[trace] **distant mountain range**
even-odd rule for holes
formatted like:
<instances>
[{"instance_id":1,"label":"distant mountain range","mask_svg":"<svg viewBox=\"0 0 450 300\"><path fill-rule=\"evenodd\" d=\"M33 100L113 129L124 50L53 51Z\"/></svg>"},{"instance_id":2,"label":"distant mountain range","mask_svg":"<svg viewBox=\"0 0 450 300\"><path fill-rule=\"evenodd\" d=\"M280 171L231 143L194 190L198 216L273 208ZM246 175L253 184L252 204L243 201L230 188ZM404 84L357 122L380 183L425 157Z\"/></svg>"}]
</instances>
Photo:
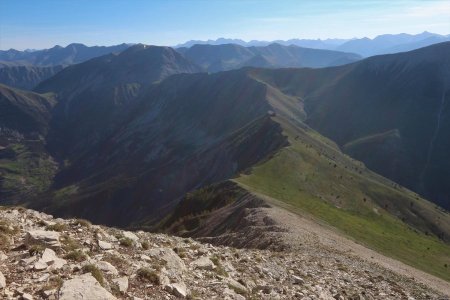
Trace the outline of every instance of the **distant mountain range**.
<instances>
[{"instance_id":1,"label":"distant mountain range","mask_svg":"<svg viewBox=\"0 0 450 300\"><path fill-rule=\"evenodd\" d=\"M228 39L220 38L216 40L210 40L204 41L194 40L174 46L177 48L184 47L191 47L197 44L222 45L223 44L237 44L245 47L258 46L266 46L273 43L289 46L294 45L307 48L333 50L355 53L365 57L376 55L394 53L408 51L431 45L440 42L450 41L450 35L442 35L426 32L414 35L408 34L387 34L378 36L372 39L368 38L342 39L296 39L268 41L259 41L253 40L248 42L238 39Z\"/></svg>"},{"instance_id":2,"label":"distant mountain range","mask_svg":"<svg viewBox=\"0 0 450 300\"><path fill-rule=\"evenodd\" d=\"M196 72L215 72L246 67L264 67L269 68L292 67L325 67L345 64L361 59L359 55L337 51L312 49L293 46L285 46L274 44L262 47L245 47L234 44L212 46L208 45L196 45L190 48L177 48L178 56L183 55L192 65L196 64ZM127 44L108 47L88 47L81 44L71 44L64 48L57 46L51 49L31 51L21 51L11 50L0 52L0 82L16 88L31 89L35 87L41 82L54 75L67 66L77 64L93 58L112 53L120 53L131 46ZM146 65L143 60L142 65Z\"/></svg>"},{"instance_id":3,"label":"distant mountain range","mask_svg":"<svg viewBox=\"0 0 450 300\"><path fill-rule=\"evenodd\" d=\"M62 65L65 66L82 62L92 58L115 52L120 52L129 47L131 44L123 44L112 46L96 46L90 47L77 43L73 43L65 47L55 46L53 48L40 50L31 50L20 51L13 49L0 51L0 62L12 62L19 65L48 66Z\"/></svg>"},{"instance_id":4,"label":"distant mountain range","mask_svg":"<svg viewBox=\"0 0 450 300\"><path fill-rule=\"evenodd\" d=\"M311 48L318 49L330 49L337 46L349 41L349 39L327 39L323 40L319 39L292 39L284 41L285 40L263 41L254 40L247 42L240 39L233 39L219 38L215 40L209 40L205 41L199 40L193 40L174 46L175 48L179 48L184 47L188 48L198 44L199 45L213 45L234 44L246 47L259 46L266 46L275 43L287 46L291 45L295 45L301 47Z\"/></svg>"},{"instance_id":5,"label":"distant mountain range","mask_svg":"<svg viewBox=\"0 0 450 300\"><path fill-rule=\"evenodd\" d=\"M258 46L246 47L235 44L224 44L222 45L195 45L189 48L177 48L176 50L181 53L187 58L199 65L205 70L211 72L215 72L248 67L279 68L307 67L316 68L341 65L353 62L362 58L357 54L328 50L304 48L296 46L285 46L278 44L272 44L265 46Z\"/></svg>"}]
</instances>

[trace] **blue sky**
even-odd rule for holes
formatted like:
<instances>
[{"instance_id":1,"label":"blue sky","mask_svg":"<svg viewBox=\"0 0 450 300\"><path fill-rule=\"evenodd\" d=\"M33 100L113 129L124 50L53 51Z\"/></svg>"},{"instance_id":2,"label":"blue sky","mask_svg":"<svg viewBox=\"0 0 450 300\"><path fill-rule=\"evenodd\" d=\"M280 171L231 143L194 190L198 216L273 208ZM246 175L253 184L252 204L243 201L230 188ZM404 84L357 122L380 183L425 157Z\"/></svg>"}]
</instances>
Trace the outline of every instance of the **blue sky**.
<instances>
[{"instance_id":1,"label":"blue sky","mask_svg":"<svg viewBox=\"0 0 450 300\"><path fill-rule=\"evenodd\" d=\"M219 37L264 40L299 38L334 38L371 37L386 33L417 33L428 31L443 34L450 34L450 1L384 0L244 0L69 0L0 0L0 50L12 48L20 49L33 48L38 49L51 47L57 44L64 46L75 41L89 45L109 45L123 43L142 43L160 45L173 45L193 39L215 39Z\"/></svg>"}]
</instances>

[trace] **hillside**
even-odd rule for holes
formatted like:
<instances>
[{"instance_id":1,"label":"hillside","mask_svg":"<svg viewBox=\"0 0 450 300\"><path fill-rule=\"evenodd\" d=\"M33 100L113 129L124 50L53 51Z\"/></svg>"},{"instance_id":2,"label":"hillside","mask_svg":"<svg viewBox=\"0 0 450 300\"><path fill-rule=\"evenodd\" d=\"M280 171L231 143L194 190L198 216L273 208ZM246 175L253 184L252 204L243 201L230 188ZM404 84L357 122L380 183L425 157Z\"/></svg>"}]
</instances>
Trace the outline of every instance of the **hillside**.
<instances>
[{"instance_id":1,"label":"hillside","mask_svg":"<svg viewBox=\"0 0 450 300\"><path fill-rule=\"evenodd\" d=\"M448 209L450 205L448 183L450 171L447 162L448 144L445 137L449 129L447 102L449 95L448 83L450 63L449 53L450 43L443 43L405 53L373 57L347 66L317 70L297 70L255 71L256 76L288 94L300 98L307 113L306 123L324 135L335 141L344 151L367 164L369 168L417 192L443 207Z\"/></svg>"},{"instance_id":2,"label":"hillside","mask_svg":"<svg viewBox=\"0 0 450 300\"><path fill-rule=\"evenodd\" d=\"M139 95L154 83L174 74L199 72L201 69L170 48L166 47L147 46L140 44L131 47L119 54L111 54L92 59L86 62L68 67L53 77L39 84L34 90L40 93L52 92L57 95L58 103L55 107L53 122L49 140L49 147L61 155L78 154L112 132L117 124L121 121L120 116Z\"/></svg>"},{"instance_id":3,"label":"hillside","mask_svg":"<svg viewBox=\"0 0 450 300\"><path fill-rule=\"evenodd\" d=\"M284 46L276 43L265 46L258 46L246 47L234 44L212 45L194 45L189 48L177 48L176 50L209 72L216 72L247 67L282 68L285 67L308 67L317 68L347 64L359 60L360 56L355 54L335 51L305 48L294 46Z\"/></svg>"},{"instance_id":4,"label":"hillside","mask_svg":"<svg viewBox=\"0 0 450 300\"><path fill-rule=\"evenodd\" d=\"M33 66L29 65L18 65L11 63L4 63L0 62L0 83L16 88L28 90L31 90L41 82L49 78L54 75L61 70L62 70L62 66L40 67Z\"/></svg>"},{"instance_id":5,"label":"hillside","mask_svg":"<svg viewBox=\"0 0 450 300\"><path fill-rule=\"evenodd\" d=\"M322 247L301 252L238 249L201 243L188 238L180 238L159 234L125 231L92 224L85 220L75 219L55 219L50 215L20 208L0 208L0 263L2 267L0 273L0 296L6 298L75 300L73 299L181 299L289 299L301 297L312 297L322 299L353 299L357 297L368 297L372 299L390 299L409 298L421 299L445 297L445 293L435 291L405 276L394 273L378 265L329 248Z\"/></svg>"},{"instance_id":6,"label":"hillside","mask_svg":"<svg viewBox=\"0 0 450 300\"><path fill-rule=\"evenodd\" d=\"M49 123L52 108L55 104L54 98L50 95L42 95L18 90L0 84L0 199L3 204L27 201L38 193L48 189L56 170L56 165L52 158L45 149L45 137L49 129Z\"/></svg>"}]
</instances>

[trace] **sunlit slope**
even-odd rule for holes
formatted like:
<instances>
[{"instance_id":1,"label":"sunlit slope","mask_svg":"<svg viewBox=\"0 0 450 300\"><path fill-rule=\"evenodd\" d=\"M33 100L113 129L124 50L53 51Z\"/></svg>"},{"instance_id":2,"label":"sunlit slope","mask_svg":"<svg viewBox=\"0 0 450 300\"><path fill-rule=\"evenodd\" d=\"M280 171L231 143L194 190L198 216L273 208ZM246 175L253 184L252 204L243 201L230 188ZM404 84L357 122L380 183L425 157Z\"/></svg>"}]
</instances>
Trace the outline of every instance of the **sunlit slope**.
<instances>
[{"instance_id":1,"label":"sunlit slope","mask_svg":"<svg viewBox=\"0 0 450 300\"><path fill-rule=\"evenodd\" d=\"M302 129L279 115L273 118L281 124L291 145L282 149L271 159L254 167L250 174L238 177L235 181L251 191L266 195L277 200L274 204L284 207L294 212L310 214L319 220L328 224L357 241L386 255L450 281L450 246L438 238L448 239L450 230L450 218L449 214L410 191L366 169L363 164L344 155L332 143L306 127Z\"/></svg>"}]
</instances>

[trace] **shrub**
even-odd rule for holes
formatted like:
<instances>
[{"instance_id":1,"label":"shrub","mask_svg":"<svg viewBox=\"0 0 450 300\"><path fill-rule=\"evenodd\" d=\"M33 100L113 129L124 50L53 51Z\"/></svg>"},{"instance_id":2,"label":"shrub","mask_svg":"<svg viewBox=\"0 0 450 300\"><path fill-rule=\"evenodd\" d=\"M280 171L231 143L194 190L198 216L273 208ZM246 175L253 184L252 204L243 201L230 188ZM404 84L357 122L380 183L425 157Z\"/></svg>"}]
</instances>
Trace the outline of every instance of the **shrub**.
<instances>
[{"instance_id":1,"label":"shrub","mask_svg":"<svg viewBox=\"0 0 450 300\"><path fill-rule=\"evenodd\" d=\"M82 247L82 246L78 241L73 239L69 236L67 235L63 235L60 240L63 246L63 249L68 252L73 251Z\"/></svg>"},{"instance_id":2,"label":"shrub","mask_svg":"<svg viewBox=\"0 0 450 300\"><path fill-rule=\"evenodd\" d=\"M10 245L10 240L9 236L5 235L4 233L0 232L0 250L8 250Z\"/></svg>"},{"instance_id":3,"label":"shrub","mask_svg":"<svg viewBox=\"0 0 450 300\"><path fill-rule=\"evenodd\" d=\"M103 274L96 266L92 264L88 264L88 265L83 266L82 271L84 273L91 273L92 276L103 286L104 286L104 281Z\"/></svg>"},{"instance_id":4,"label":"shrub","mask_svg":"<svg viewBox=\"0 0 450 300\"><path fill-rule=\"evenodd\" d=\"M129 238L124 237L120 239L120 245L124 246L125 247L131 247L133 244L133 240Z\"/></svg>"},{"instance_id":5,"label":"shrub","mask_svg":"<svg viewBox=\"0 0 450 300\"><path fill-rule=\"evenodd\" d=\"M29 249L28 250L28 251L31 257L32 256L39 254L42 254L44 252L45 248L45 247L41 245L35 244L36 245L31 245Z\"/></svg>"},{"instance_id":6,"label":"shrub","mask_svg":"<svg viewBox=\"0 0 450 300\"><path fill-rule=\"evenodd\" d=\"M143 280L151 282L155 284L160 284L160 279L157 273L154 271L147 268L140 268L137 272L137 276Z\"/></svg>"},{"instance_id":7,"label":"shrub","mask_svg":"<svg viewBox=\"0 0 450 300\"><path fill-rule=\"evenodd\" d=\"M219 258L220 257L214 256L211 259L211 261L215 264L216 268L214 269L217 274L222 276L226 277L230 276L228 274L222 265Z\"/></svg>"},{"instance_id":8,"label":"shrub","mask_svg":"<svg viewBox=\"0 0 450 300\"><path fill-rule=\"evenodd\" d=\"M108 262L120 269L125 265L127 265L127 261L124 259L118 256L118 255L107 253L103 258L103 260Z\"/></svg>"},{"instance_id":9,"label":"shrub","mask_svg":"<svg viewBox=\"0 0 450 300\"><path fill-rule=\"evenodd\" d=\"M88 227L89 228L92 224L88 220L82 219L75 219L72 224L76 226Z\"/></svg>"},{"instance_id":10,"label":"shrub","mask_svg":"<svg viewBox=\"0 0 450 300\"><path fill-rule=\"evenodd\" d=\"M53 231L61 232L65 230L67 230L67 225L64 223L54 223L56 224L48 225L46 226L46 230Z\"/></svg>"},{"instance_id":11,"label":"shrub","mask_svg":"<svg viewBox=\"0 0 450 300\"><path fill-rule=\"evenodd\" d=\"M64 258L75 261L80 262L85 261L87 258L87 256L82 252L78 250L73 250L75 251L70 251L69 253L64 256Z\"/></svg>"},{"instance_id":12,"label":"shrub","mask_svg":"<svg viewBox=\"0 0 450 300\"><path fill-rule=\"evenodd\" d=\"M145 242L142 242L142 247L144 250L148 250L149 248L150 247L148 242L147 241L143 241Z\"/></svg>"},{"instance_id":13,"label":"shrub","mask_svg":"<svg viewBox=\"0 0 450 300\"><path fill-rule=\"evenodd\" d=\"M49 278L48 283L44 286L43 286L41 290L44 291L48 290L57 289L61 288L61 287L63 283L63 279L59 276L53 276Z\"/></svg>"},{"instance_id":14,"label":"shrub","mask_svg":"<svg viewBox=\"0 0 450 300\"><path fill-rule=\"evenodd\" d=\"M3 234L11 235L16 233L19 231L17 227L11 226L10 222L8 220L4 219L0 219L0 233L5 233Z\"/></svg>"}]
</instances>

